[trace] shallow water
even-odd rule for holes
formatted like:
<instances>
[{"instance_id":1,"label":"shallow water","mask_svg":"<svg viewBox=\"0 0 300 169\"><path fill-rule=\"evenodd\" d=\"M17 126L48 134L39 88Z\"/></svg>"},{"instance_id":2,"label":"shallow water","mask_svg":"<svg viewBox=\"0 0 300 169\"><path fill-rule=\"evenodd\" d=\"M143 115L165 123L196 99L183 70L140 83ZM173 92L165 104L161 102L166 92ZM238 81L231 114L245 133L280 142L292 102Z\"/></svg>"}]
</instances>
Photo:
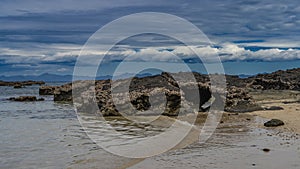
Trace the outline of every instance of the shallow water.
<instances>
[{"instance_id":1,"label":"shallow water","mask_svg":"<svg viewBox=\"0 0 300 169\"><path fill-rule=\"evenodd\" d=\"M14 89L11 87L0 87L0 128L1 132L0 143L0 168L92 168L110 169L119 168L128 163L132 163L132 159L130 159L113 155L103 150L89 139L79 123L72 106L68 104L63 104L53 103L53 96L41 96L47 100L40 102L19 102L7 101L6 98L22 95L34 95L38 96L38 86L29 86L22 89ZM300 143L297 136L289 133L279 133L258 128L254 124L247 126L237 123L221 125L213 136L207 143L203 144L195 143L185 148L168 152L154 157L149 158L129 168L135 169L140 168L146 169L161 168L173 168L177 169L186 168L222 168L226 169L241 168L299 168L300 160ZM163 129L153 125L138 125L119 118L108 120L111 125L120 132L124 133L130 138L142 138L165 131ZM105 128L101 127L98 122L94 130L105 132ZM107 139L112 140L118 138L112 134ZM268 147L271 151L266 153L261 150ZM261 123L260 119L256 119L256 123Z\"/></svg>"}]
</instances>

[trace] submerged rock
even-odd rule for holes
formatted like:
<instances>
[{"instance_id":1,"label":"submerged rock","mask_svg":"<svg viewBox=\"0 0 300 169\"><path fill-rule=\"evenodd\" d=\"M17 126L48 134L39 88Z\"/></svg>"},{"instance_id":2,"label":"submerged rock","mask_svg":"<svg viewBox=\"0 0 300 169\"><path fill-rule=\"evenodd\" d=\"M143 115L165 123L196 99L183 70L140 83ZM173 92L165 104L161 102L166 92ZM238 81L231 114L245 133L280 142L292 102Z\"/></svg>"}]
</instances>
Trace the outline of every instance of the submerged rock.
<instances>
[{"instance_id":1,"label":"submerged rock","mask_svg":"<svg viewBox=\"0 0 300 169\"><path fill-rule=\"evenodd\" d=\"M38 98L35 96L21 96L17 97L12 97L7 100L22 102L37 101L44 101L44 98Z\"/></svg>"},{"instance_id":2,"label":"submerged rock","mask_svg":"<svg viewBox=\"0 0 300 169\"><path fill-rule=\"evenodd\" d=\"M265 123L264 124L265 127L275 127L284 125L284 122L278 119L273 119Z\"/></svg>"}]
</instances>

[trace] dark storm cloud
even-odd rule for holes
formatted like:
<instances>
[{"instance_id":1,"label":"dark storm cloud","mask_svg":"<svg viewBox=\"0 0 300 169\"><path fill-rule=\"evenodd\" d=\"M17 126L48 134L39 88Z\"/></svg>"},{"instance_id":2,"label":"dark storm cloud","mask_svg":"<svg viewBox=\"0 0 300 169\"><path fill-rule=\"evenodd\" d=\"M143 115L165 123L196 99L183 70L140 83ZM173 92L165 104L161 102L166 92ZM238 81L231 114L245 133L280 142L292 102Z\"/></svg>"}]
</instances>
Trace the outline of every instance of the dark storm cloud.
<instances>
[{"instance_id":1,"label":"dark storm cloud","mask_svg":"<svg viewBox=\"0 0 300 169\"><path fill-rule=\"evenodd\" d=\"M272 61L286 58L293 59L298 59L299 55L297 50L300 46L299 40L300 38L300 5L299 1L291 0L280 0L276 1L270 0L218 0L212 1L208 0L194 1L179 0L169 1L161 1L157 0L145 1L136 0L132 1L117 0L103 1L86 1L56 0L44 2L33 0L24 1L18 0L2 0L0 4L0 57L2 69L12 64L21 66L15 66L13 70L22 70L28 65L40 65L40 67L35 66L35 69L42 69L48 65L69 66L73 65L81 47L85 42L93 33L104 25L115 19L132 13L149 11L154 12L163 12L173 14L188 20L198 27L218 46L225 49L224 44L233 43L239 47L232 46L240 52L223 54L225 60L247 60L258 59ZM119 45L131 45L140 48L147 47L151 47L151 42L156 42L157 46L161 45L170 46L170 49L176 48L178 42L157 37L149 38L145 37L128 40ZM137 52L137 56L143 56L143 52L153 53L154 56L160 55L162 51L153 49L151 50L144 50L140 53ZM170 56L164 50L163 55L167 58L158 58L162 60L167 60ZM125 57L121 55L111 56L116 60ZM282 48L294 48L294 50L281 51ZM257 51L261 50L260 52L250 51L247 50L255 47ZM264 54L270 54L265 58L261 58ZM133 50L132 46L125 50Z\"/></svg>"}]
</instances>

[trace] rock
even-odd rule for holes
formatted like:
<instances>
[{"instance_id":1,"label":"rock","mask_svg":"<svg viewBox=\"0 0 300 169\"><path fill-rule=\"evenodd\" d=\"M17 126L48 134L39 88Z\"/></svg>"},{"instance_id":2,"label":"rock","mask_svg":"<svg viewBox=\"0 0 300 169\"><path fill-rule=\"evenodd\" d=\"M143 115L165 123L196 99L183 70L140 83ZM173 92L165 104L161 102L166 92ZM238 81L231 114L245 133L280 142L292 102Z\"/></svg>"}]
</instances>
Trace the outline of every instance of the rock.
<instances>
[{"instance_id":1,"label":"rock","mask_svg":"<svg viewBox=\"0 0 300 169\"><path fill-rule=\"evenodd\" d=\"M269 89L278 90L300 90L300 68L294 68L296 69L291 69L283 71L284 70L279 70L275 72L266 74L259 74L250 78L246 79L247 83L249 83L249 87L250 87L254 89L271 90Z\"/></svg>"},{"instance_id":2,"label":"rock","mask_svg":"<svg viewBox=\"0 0 300 169\"><path fill-rule=\"evenodd\" d=\"M237 112L239 113L248 112L260 110L263 110L263 108L254 102L252 98L248 93L248 91L242 88L237 88L239 87L231 86L233 87L228 87L227 91L227 95L225 105L225 111L232 112Z\"/></svg>"},{"instance_id":3,"label":"rock","mask_svg":"<svg viewBox=\"0 0 300 169\"><path fill-rule=\"evenodd\" d=\"M25 86L38 85L43 85L46 83L43 81L24 81L20 83Z\"/></svg>"},{"instance_id":4,"label":"rock","mask_svg":"<svg viewBox=\"0 0 300 169\"><path fill-rule=\"evenodd\" d=\"M39 89L39 95L54 95L55 88L56 89L59 87L55 86L41 86Z\"/></svg>"},{"instance_id":5,"label":"rock","mask_svg":"<svg viewBox=\"0 0 300 169\"><path fill-rule=\"evenodd\" d=\"M42 85L46 83L42 81L0 81L0 86L23 86L38 85Z\"/></svg>"},{"instance_id":6,"label":"rock","mask_svg":"<svg viewBox=\"0 0 300 169\"><path fill-rule=\"evenodd\" d=\"M53 93L54 95L54 101L60 101L71 102L72 100L72 85L73 84L70 83L66 84L62 86L55 89Z\"/></svg>"},{"instance_id":7,"label":"rock","mask_svg":"<svg viewBox=\"0 0 300 169\"><path fill-rule=\"evenodd\" d=\"M270 152L270 149L266 148L264 148L263 151L267 153L268 152Z\"/></svg>"},{"instance_id":8,"label":"rock","mask_svg":"<svg viewBox=\"0 0 300 169\"><path fill-rule=\"evenodd\" d=\"M39 98L38 100L36 96L20 96L18 97L12 97L7 100L22 102L39 101L44 101L44 98Z\"/></svg>"},{"instance_id":9,"label":"rock","mask_svg":"<svg viewBox=\"0 0 300 169\"><path fill-rule=\"evenodd\" d=\"M43 98L38 98L37 101L45 101L45 99Z\"/></svg>"},{"instance_id":10,"label":"rock","mask_svg":"<svg viewBox=\"0 0 300 169\"><path fill-rule=\"evenodd\" d=\"M268 90L272 89L277 90L286 90L290 89L291 84L289 82L285 82L280 79L272 80L274 79L255 78L257 79L254 79L250 85L254 87L253 88L261 89L264 90Z\"/></svg>"},{"instance_id":11,"label":"rock","mask_svg":"<svg viewBox=\"0 0 300 169\"><path fill-rule=\"evenodd\" d=\"M283 110L283 108L279 106L273 106L264 108L266 110Z\"/></svg>"},{"instance_id":12,"label":"rock","mask_svg":"<svg viewBox=\"0 0 300 169\"><path fill-rule=\"evenodd\" d=\"M17 84L13 86L15 87L13 88L18 89L23 87L23 86L19 84Z\"/></svg>"},{"instance_id":13,"label":"rock","mask_svg":"<svg viewBox=\"0 0 300 169\"><path fill-rule=\"evenodd\" d=\"M130 81L130 79L117 80L113 82L109 80L85 81L78 81L54 88L47 86L40 87L40 93L47 94L54 93L54 101L62 101L70 102L75 101L78 110L85 112L96 112L105 116L116 115L120 115L119 108L121 108L122 113L133 115L137 113L137 111L142 114L151 108L164 108L162 114L169 116L177 116L182 106L191 113L195 111L207 111L212 104L219 105L225 104L225 110L232 112L245 112L257 110L261 110L263 108L256 104L246 89L238 86L245 86L244 80L237 80L238 76L228 76L231 80L230 85L238 85L236 86L229 86L228 89L226 98L221 94L226 92L219 89L214 89L215 92L213 96L212 95L208 76L193 72L194 75L197 82L185 81L184 77L187 77L189 74L182 72L173 74L164 72L160 75L138 78L137 76ZM130 103L125 103L125 93L128 89L125 84L130 84L129 89ZM112 83L114 84L114 94L118 95L117 100L112 101L112 93L111 89ZM157 101L156 97L165 97L167 101L162 103ZM181 79L180 85L181 89L173 77L177 79ZM199 92L200 99L195 97L195 92ZM131 104L135 108L136 112L130 109ZM91 95L93 90L95 90L95 96ZM153 109L152 113L157 111L159 109ZM199 107L192 107L199 104ZM199 103L194 102L198 99ZM149 100L152 97L151 104ZM97 107L92 106L97 104Z\"/></svg>"},{"instance_id":14,"label":"rock","mask_svg":"<svg viewBox=\"0 0 300 169\"><path fill-rule=\"evenodd\" d=\"M264 124L265 127L275 127L284 125L284 122L278 119L273 119L265 123Z\"/></svg>"}]
</instances>

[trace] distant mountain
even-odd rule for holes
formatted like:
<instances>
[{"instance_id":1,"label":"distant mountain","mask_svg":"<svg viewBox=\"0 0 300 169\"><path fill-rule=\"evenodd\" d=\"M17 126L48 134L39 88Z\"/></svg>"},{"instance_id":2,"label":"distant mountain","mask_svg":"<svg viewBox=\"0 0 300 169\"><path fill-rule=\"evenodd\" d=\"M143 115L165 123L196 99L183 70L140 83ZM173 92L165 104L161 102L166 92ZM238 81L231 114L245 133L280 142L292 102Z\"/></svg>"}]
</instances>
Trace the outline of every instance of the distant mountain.
<instances>
[{"instance_id":1,"label":"distant mountain","mask_svg":"<svg viewBox=\"0 0 300 169\"><path fill-rule=\"evenodd\" d=\"M244 79L242 78L246 78L251 77L256 75L241 74L239 74L238 77Z\"/></svg>"},{"instance_id":2,"label":"distant mountain","mask_svg":"<svg viewBox=\"0 0 300 169\"><path fill-rule=\"evenodd\" d=\"M8 76L0 76L0 80L7 81L24 81L28 80L39 81L71 81L72 79L72 75L60 75L45 73L46 74L36 75L26 75Z\"/></svg>"},{"instance_id":3,"label":"distant mountain","mask_svg":"<svg viewBox=\"0 0 300 169\"><path fill-rule=\"evenodd\" d=\"M72 81L73 77L73 75L61 75L45 73L44 74L38 75L26 75L8 76L0 76L0 80L5 81L22 81L31 80L35 81L58 82L65 82ZM135 75L130 73L126 73L118 76L115 76L114 79L123 79L127 78L132 77ZM98 80L112 79L112 76L108 75L104 75L106 76L98 76L97 75L96 80ZM92 77L78 76L74 79L83 80L91 80L95 79ZM142 77L151 76L154 74L148 73L141 73L143 74L138 74L134 77Z\"/></svg>"}]
</instances>

